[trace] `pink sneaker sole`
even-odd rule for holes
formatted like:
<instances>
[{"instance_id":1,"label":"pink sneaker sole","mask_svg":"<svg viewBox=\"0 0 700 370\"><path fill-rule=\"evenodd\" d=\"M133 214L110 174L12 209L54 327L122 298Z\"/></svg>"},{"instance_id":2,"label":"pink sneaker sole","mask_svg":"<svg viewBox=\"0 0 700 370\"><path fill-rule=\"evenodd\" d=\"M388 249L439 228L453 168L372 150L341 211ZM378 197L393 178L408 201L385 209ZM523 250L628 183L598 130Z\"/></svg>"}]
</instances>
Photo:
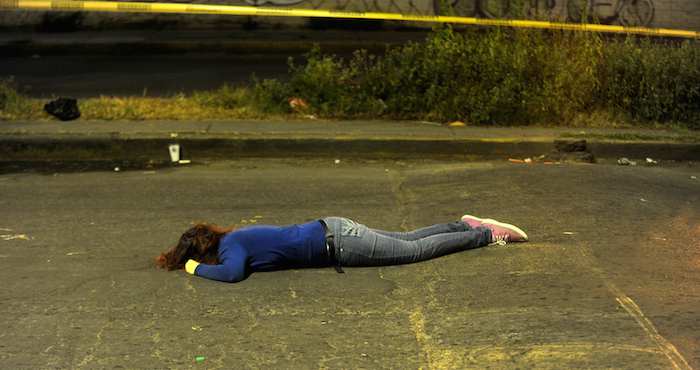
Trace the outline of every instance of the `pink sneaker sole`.
<instances>
[{"instance_id":1,"label":"pink sneaker sole","mask_svg":"<svg viewBox=\"0 0 700 370\"><path fill-rule=\"evenodd\" d=\"M492 225L507 229L511 231L520 236L520 239L516 238L511 238L510 242L511 241L515 242L520 241L528 241L528 237L526 233L521 229L514 225L500 222L496 220L492 219L484 219L481 224L488 225Z\"/></svg>"}]
</instances>

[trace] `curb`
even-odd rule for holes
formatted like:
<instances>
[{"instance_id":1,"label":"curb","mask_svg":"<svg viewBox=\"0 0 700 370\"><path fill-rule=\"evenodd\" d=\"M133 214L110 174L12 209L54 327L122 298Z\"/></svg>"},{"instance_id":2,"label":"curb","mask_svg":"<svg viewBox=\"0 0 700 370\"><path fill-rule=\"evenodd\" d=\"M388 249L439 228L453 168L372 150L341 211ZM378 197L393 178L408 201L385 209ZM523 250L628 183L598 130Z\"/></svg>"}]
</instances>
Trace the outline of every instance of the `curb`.
<instances>
[{"instance_id":1,"label":"curb","mask_svg":"<svg viewBox=\"0 0 700 370\"><path fill-rule=\"evenodd\" d=\"M169 161L168 145L176 143L181 145L182 158L194 161L251 157L317 157L321 156L398 159L407 158L437 158L487 159L536 157L554 150L554 139L500 139L496 141L487 139L443 139L363 138L245 137L211 138L182 137L178 138L65 137L45 136L0 135L0 158L4 161L49 161L60 160L83 161L106 160ZM597 158L652 158L656 160L700 161L700 143L688 143L597 140L588 142L589 151Z\"/></svg>"}]
</instances>

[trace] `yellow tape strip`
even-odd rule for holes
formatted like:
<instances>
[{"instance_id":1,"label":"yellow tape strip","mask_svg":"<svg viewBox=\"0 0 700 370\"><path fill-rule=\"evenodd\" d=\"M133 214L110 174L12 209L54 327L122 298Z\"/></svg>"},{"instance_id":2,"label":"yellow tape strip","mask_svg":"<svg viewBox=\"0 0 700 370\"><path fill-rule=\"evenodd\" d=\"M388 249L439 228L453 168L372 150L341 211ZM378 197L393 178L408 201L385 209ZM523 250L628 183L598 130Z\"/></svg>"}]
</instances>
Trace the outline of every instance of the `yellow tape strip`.
<instances>
[{"instance_id":1,"label":"yellow tape strip","mask_svg":"<svg viewBox=\"0 0 700 370\"><path fill-rule=\"evenodd\" d=\"M617 26L612 25L584 24L523 20L484 19L469 17L438 16L368 12L355 12L331 10L278 8L243 6L167 3L156 3L101 1L41 0L0 0L0 9L32 10L77 11L159 13L232 15L247 16L304 17L386 20L459 24L521 28L553 29L608 33L619 33L700 39L700 32L684 30Z\"/></svg>"}]
</instances>

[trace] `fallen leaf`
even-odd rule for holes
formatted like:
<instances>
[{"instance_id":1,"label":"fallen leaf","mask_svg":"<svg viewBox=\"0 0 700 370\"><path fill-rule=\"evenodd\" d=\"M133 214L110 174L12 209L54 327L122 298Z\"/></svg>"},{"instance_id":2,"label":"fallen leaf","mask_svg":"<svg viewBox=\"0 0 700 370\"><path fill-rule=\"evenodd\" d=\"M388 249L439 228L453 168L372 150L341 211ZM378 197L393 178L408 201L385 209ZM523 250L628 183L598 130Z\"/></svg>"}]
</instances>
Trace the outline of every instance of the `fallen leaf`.
<instances>
[{"instance_id":1,"label":"fallen leaf","mask_svg":"<svg viewBox=\"0 0 700 370\"><path fill-rule=\"evenodd\" d=\"M0 235L0 239L1 238L6 241L15 240L30 240L30 238L25 234L2 234L4 235Z\"/></svg>"},{"instance_id":2,"label":"fallen leaf","mask_svg":"<svg viewBox=\"0 0 700 370\"><path fill-rule=\"evenodd\" d=\"M302 99L297 97L293 97L288 99L288 101L291 108L297 110L303 110L308 109L308 104Z\"/></svg>"}]
</instances>

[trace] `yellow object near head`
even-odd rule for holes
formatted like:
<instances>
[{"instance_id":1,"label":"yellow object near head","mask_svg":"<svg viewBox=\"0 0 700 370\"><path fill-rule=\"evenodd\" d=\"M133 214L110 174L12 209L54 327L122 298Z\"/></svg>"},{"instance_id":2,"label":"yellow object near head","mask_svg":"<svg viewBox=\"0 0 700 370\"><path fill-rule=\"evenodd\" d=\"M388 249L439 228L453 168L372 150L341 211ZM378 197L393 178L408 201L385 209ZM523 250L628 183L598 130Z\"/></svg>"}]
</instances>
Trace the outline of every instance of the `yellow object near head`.
<instances>
[{"instance_id":1,"label":"yellow object near head","mask_svg":"<svg viewBox=\"0 0 700 370\"><path fill-rule=\"evenodd\" d=\"M185 265L185 271L190 274L194 275L197 267L200 263L194 260L191 259L187 261L187 262Z\"/></svg>"}]
</instances>

